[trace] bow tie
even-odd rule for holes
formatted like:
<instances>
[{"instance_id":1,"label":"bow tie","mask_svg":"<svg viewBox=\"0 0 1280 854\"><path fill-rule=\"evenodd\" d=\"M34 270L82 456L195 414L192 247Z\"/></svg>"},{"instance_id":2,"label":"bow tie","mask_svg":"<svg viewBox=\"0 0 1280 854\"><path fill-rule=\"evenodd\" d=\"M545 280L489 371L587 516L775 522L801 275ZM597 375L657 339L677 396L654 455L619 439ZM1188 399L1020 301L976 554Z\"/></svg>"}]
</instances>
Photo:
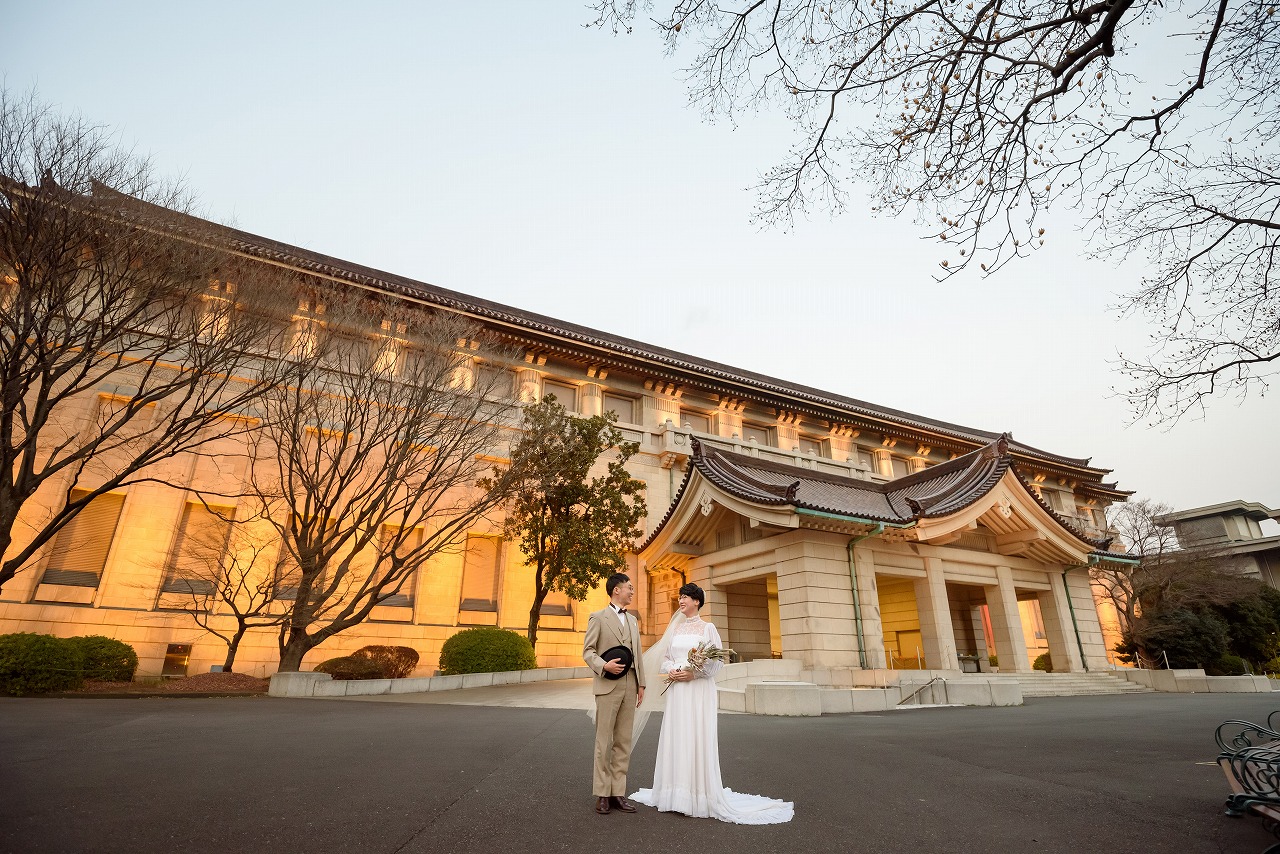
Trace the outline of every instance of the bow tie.
<instances>
[{"instance_id":1,"label":"bow tie","mask_svg":"<svg viewBox=\"0 0 1280 854\"><path fill-rule=\"evenodd\" d=\"M627 609L617 609L617 613L620 615L624 615L624 617L627 613Z\"/></svg>"}]
</instances>

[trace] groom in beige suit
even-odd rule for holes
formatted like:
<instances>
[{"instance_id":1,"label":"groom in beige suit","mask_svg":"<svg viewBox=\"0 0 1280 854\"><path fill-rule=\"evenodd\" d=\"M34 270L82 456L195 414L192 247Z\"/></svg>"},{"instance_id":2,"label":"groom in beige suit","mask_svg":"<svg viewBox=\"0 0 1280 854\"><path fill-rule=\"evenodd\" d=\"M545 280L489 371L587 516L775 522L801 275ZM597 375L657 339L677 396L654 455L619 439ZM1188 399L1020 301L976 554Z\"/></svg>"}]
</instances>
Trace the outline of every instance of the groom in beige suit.
<instances>
[{"instance_id":1,"label":"groom in beige suit","mask_svg":"<svg viewBox=\"0 0 1280 854\"><path fill-rule=\"evenodd\" d=\"M606 814L613 808L632 814L636 809L626 798L626 777L631 753L635 712L643 699L645 687L638 621L626 611L634 595L634 587L627 575L616 572L606 580L606 591L611 599L609 606L590 615L584 642L584 660L595 674L593 684L596 706L596 725L593 792L596 797L596 812ZM626 669L622 661L602 659L603 653L617 646L627 647L633 655L634 665L622 678L606 678L606 674L618 675Z\"/></svg>"}]
</instances>

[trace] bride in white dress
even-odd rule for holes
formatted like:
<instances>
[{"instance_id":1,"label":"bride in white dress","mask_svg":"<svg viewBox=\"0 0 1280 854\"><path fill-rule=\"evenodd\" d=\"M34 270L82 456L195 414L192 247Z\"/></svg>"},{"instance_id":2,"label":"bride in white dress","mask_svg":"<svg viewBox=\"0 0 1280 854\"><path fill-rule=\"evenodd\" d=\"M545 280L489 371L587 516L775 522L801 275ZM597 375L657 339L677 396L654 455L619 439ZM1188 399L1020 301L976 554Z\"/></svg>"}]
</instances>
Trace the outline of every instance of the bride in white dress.
<instances>
[{"instance_id":1,"label":"bride in white dress","mask_svg":"<svg viewBox=\"0 0 1280 854\"><path fill-rule=\"evenodd\" d=\"M705 599L704 592L692 582L680 588L680 609L660 642L646 656L646 663L661 656L659 672L672 675L673 681L662 696L665 701L652 789L640 789L630 799L642 804L695 817L710 817L737 824L773 824L791 821L794 804L761 796L737 793L722 785L718 747L718 698L714 679L722 663L708 660L701 674L689 669L688 652L704 641L716 647L724 647L715 626L698 616ZM657 685L650 685L655 696L663 690Z\"/></svg>"}]
</instances>

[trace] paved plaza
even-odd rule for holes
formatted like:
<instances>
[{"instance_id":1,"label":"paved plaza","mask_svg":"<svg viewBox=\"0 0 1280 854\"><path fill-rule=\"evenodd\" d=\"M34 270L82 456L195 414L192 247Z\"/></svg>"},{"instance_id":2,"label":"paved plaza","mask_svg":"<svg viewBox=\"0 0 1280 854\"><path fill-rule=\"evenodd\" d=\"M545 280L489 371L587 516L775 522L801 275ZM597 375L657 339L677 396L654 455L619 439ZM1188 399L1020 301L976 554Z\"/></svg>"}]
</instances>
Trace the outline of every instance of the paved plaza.
<instances>
[{"instance_id":1,"label":"paved plaza","mask_svg":"<svg viewBox=\"0 0 1280 854\"><path fill-rule=\"evenodd\" d=\"M1143 695L1036 699L1012 708L941 708L816 718L721 717L721 760L727 786L796 802L796 820L784 826L744 827L653 812L595 816L589 788L592 736L583 711L555 707L544 686L541 701L455 691L452 702L331 700L235 699L0 699L0 851L27 854L42 852L555 852L999 852L1246 852L1256 854L1272 840L1256 819L1228 819L1220 813L1226 785L1216 765L1212 729L1225 718L1265 719L1277 702L1267 695ZM631 778L635 788L650 783L658 730L656 718L635 749Z\"/></svg>"}]
</instances>

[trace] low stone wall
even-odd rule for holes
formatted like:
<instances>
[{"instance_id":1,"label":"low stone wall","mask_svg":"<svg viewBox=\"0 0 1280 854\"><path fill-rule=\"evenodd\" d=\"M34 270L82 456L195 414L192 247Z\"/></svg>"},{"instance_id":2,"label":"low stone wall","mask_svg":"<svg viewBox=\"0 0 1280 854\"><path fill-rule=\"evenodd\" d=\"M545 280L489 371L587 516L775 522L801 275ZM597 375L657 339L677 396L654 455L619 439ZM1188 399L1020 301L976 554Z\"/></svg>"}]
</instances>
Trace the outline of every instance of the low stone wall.
<instances>
[{"instance_id":1,"label":"low stone wall","mask_svg":"<svg viewBox=\"0 0 1280 854\"><path fill-rule=\"evenodd\" d=\"M1172 669L1168 670L1118 669L1112 672L1116 675L1159 692L1182 693L1268 693L1273 690L1271 680L1262 676L1207 676L1203 669Z\"/></svg>"},{"instance_id":2,"label":"low stone wall","mask_svg":"<svg viewBox=\"0 0 1280 854\"><path fill-rule=\"evenodd\" d=\"M421 693L478 687L583 678L590 678L593 674L589 667L548 668L490 673L482 673L453 676L413 677L397 679L351 680L334 680L327 674L314 672L278 673L272 676L268 695L278 697L295 697L326 698L391 694Z\"/></svg>"}]
</instances>

